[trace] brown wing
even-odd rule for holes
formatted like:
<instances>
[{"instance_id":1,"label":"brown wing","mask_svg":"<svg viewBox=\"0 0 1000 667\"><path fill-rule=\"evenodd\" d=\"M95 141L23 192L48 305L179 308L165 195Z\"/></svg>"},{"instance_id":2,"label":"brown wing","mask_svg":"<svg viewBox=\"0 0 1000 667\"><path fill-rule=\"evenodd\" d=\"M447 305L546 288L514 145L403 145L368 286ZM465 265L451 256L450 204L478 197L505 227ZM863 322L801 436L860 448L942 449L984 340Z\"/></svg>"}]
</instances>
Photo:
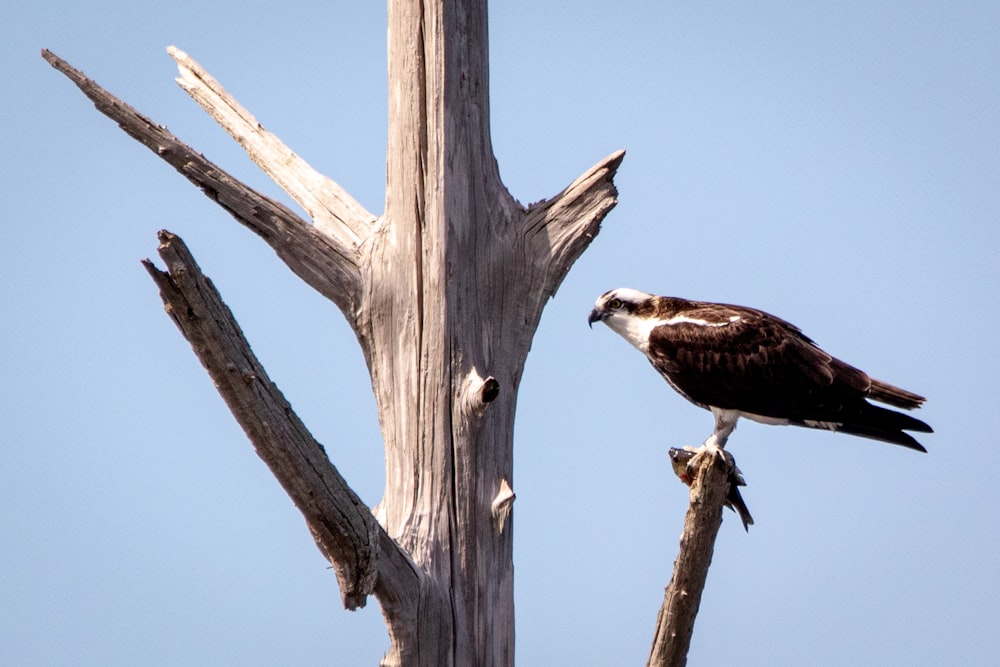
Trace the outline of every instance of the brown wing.
<instances>
[{"instance_id":1,"label":"brown wing","mask_svg":"<svg viewBox=\"0 0 1000 667\"><path fill-rule=\"evenodd\" d=\"M761 311L734 306L696 303L673 316L677 323L660 325L650 334L649 357L654 366L680 393L699 405L739 410L776 418L789 418L829 391L836 376L861 398L870 380L863 373L849 367L834 369L832 357L818 348L793 325Z\"/></svg>"},{"instance_id":2,"label":"brown wing","mask_svg":"<svg viewBox=\"0 0 1000 667\"><path fill-rule=\"evenodd\" d=\"M651 332L648 355L652 363L676 390L696 404L785 420L797 425L835 430L903 445L923 451L923 447L903 430L931 432L930 426L910 416L867 403L866 396L903 408L919 407L923 397L871 378L865 373L833 357L818 347L795 326L779 318L754 309L716 304L689 303L685 309L678 311Z\"/></svg>"}]
</instances>

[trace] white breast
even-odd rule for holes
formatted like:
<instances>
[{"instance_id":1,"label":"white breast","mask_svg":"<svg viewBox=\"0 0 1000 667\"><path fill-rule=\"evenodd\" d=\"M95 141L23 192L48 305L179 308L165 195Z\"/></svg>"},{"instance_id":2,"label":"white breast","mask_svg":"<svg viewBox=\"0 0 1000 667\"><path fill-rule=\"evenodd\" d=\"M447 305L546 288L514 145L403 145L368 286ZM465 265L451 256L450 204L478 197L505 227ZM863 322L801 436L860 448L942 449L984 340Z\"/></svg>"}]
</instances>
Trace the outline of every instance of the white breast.
<instances>
[{"instance_id":1,"label":"white breast","mask_svg":"<svg viewBox=\"0 0 1000 667\"><path fill-rule=\"evenodd\" d=\"M617 313L604 320L605 324L642 352L647 354L650 334L654 328L663 322L653 318L643 318Z\"/></svg>"}]
</instances>

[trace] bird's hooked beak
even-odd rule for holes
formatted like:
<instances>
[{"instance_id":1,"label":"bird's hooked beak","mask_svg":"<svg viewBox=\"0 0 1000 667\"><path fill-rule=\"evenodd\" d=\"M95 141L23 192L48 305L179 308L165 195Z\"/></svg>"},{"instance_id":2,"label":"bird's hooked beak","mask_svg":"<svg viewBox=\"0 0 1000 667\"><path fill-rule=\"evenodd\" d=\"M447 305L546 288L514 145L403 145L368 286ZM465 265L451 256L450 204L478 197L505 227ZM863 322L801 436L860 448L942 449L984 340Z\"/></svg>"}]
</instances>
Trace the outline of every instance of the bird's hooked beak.
<instances>
[{"instance_id":1,"label":"bird's hooked beak","mask_svg":"<svg viewBox=\"0 0 1000 667\"><path fill-rule=\"evenodd\" d=\"M595 307L590 313L588 317L588 326L592 328L593 323L599 321L603 321L607 314L605 311L602 311Z\"/></svg>"}]
</instances>

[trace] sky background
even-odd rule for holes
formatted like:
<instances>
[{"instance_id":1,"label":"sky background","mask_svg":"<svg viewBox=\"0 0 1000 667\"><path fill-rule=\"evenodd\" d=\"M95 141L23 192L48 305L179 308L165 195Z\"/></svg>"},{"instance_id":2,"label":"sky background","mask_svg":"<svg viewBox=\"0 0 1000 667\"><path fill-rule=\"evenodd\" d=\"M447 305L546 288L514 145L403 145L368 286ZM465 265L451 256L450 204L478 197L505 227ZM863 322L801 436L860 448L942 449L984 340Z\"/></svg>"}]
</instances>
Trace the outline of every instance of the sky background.
<instances>
[{"instance_id":1,"label":"sky background","mask_svg":"<svg viewBox=\"0 0 1000 667\"><path fill-rule=\"evenodd\" d=\"M688 492L669 472L667 448L700 442L711 432L711 417L674 394L639 354L606 328L585 326L594 298L613 286L760 307L798 324L825 349L879 378L926 395L927 454L843 435L743 423L728 444L750 483L743 494L757 522L747 535L727 511L694 634L691 665L978 665L995 661L1000 612L1000 510L997 506L1000 286L1000 9L995 2L546 2L511 0L490 6L492 137L503 179L522 204L549 197L614 149L628 150L618 176L619 204L545 310L520 387L515 446L516 651L519 665L644 665L677 545ZM292 275L269 248L101 114L38 54L49 48L250 185L291 203L172 81L177 69L163 49L173 43L199 61L270 130L377 214L383 210L386 129L385 6L380 2L6 2L1 10L2 242L0 254L0 661L4 665L375 665L389 643L376 601L356 614L341 609L336 582L294 507L255 454L168 316L138 260L156 256L157 229L181 234L237 316L260 359L351 485L373 506L384 490L383 456L370 385L356 341L337 309Z\"/></svg>"}]
</instances>

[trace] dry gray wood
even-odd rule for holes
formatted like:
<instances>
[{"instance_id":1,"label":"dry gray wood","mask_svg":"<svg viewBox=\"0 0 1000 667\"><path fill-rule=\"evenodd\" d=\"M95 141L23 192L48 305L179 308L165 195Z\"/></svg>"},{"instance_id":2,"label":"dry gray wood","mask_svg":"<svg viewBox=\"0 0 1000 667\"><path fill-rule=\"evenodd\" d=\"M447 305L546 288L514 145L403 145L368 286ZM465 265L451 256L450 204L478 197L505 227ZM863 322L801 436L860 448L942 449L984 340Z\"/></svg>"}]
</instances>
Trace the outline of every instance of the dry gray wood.
<instances>
[{"instance_id":1,"label":"dry gray wood","mask_svg":"<svg viewBox=\"0 0 1000 667\"><path fill-rule=\"evenodd\" d=\"M253 115L241 105L205 70L190 56L172 45L166 50L178 64L179 76L176 81L196 101L245 149L249 157L308 213L317 229L336 239L344 248L355 248L369 234L375 218L338 184L315 170L271 133L267 131Z\"/></svg>"},{"instance_id":2,"label":"dry gray wood","mask_svg":"<svg viewBox=\"0 0 1000 667\"><path fill-rule=\"evenodd\" d=\"M451 627L422 626L421 646L433 647L450 638L453 648L433 659L463 665L512 665L514 648L512 514L500 533L491 508L504 480L516 491L512 457L514 409L523 365L543 307L616 200L611 178L622 157L611 155L551 201L527 211L510 196L500 179L489 133L487 3L480 1L439 0L431 2L389 2L389 122L385 211L371 242L371 267L379 272L364 282L372 289L359 314L386 446L387 492L380 507L388 532L450 592ZM491 375L497 383L497 397L486 406L479 405L477 383Z\"/></svg>"},{"instance_id":3,"label":"dry gray wood","mask_svg":"<svg viewBox=\"0 0 1000 667\"><path fill-rule=\"evenodd\" d=\"M205 277L182 239L167 231L160 231L158 251L168 270L160 271L149 259L142 262L158 287L166 310L190 344L257 452L303 514L319 548L333 564L345 606L351 610L365 605L367 596L392 582L397 596L403 591L414 603L422 574L374 519L372 513L347 484L258 361L239 326L209 278Z\"/></svg>"},{"instance_id":4,"label":"dry gray wood","mask_svg":"<svg viewBox=\"0 0 1000 667\"><path fill-rule=\"evenodd\" d=\"M239 221L266 241L293 272L345 311L355 308L360 298L360 272L354 247L346 246L320 231L282 204L258 192L232 176L166 130L100 86L46 48L41 56L56 69L68 77L94 104L97 109L114 121L127 133L173 167Z\"/></svg>"},{"instance_id":5,"label":"dry gray wood","mask_svg":"<svg viewBox=\"0 0 1000 667\"><path fill-rule=\"evenodd\" d=\"M722 512L728 492L732 465L723 455L713 455L709 452L698 454L689 468L694 470L689 498L690 502L686 514L678 553L657 619L653 642L647 665L651 667L680 667L685 666L695 621L712 558L717 535L722 522Z\"/></svg>"},{"instance_id":6,"label":"dry gray wood","mask_svg":"<svg viewBox=\"0 0 1000 667\"><path fill-rule=\"evenodd\" d=\"M333 535L316 537L322 551L336 562L345 603L356 606L367 591L373 591L382 606L391 642L385 665L512 665L514 650L512 535L514 407L525 360L543 308L617 201L613 178L624 154L620 151L606 157L555 196L526 208L512 198L500 179L489 136L488 49L485 0L389 0L389 123L385 212L372 217L330 179L316 173L226 94L221 85L183 52L170 50L181 70L180 83L312 217L312 226L282 205L248 188L49 52L42 54L126 131L171 164L239 220L264 238L292 270L338 306L355 331L370 372L386 453L386 493L375 512L381 532L373 540L368 520L347 493L333 494L331 501L302 509L312 528L337 525L336 513L354 517L346 533L355 551L324 546ZM325 482L302 471L302 490L323 496ZM273 437L291 437L284 429Z\"/></svg>"}]
</instances>

